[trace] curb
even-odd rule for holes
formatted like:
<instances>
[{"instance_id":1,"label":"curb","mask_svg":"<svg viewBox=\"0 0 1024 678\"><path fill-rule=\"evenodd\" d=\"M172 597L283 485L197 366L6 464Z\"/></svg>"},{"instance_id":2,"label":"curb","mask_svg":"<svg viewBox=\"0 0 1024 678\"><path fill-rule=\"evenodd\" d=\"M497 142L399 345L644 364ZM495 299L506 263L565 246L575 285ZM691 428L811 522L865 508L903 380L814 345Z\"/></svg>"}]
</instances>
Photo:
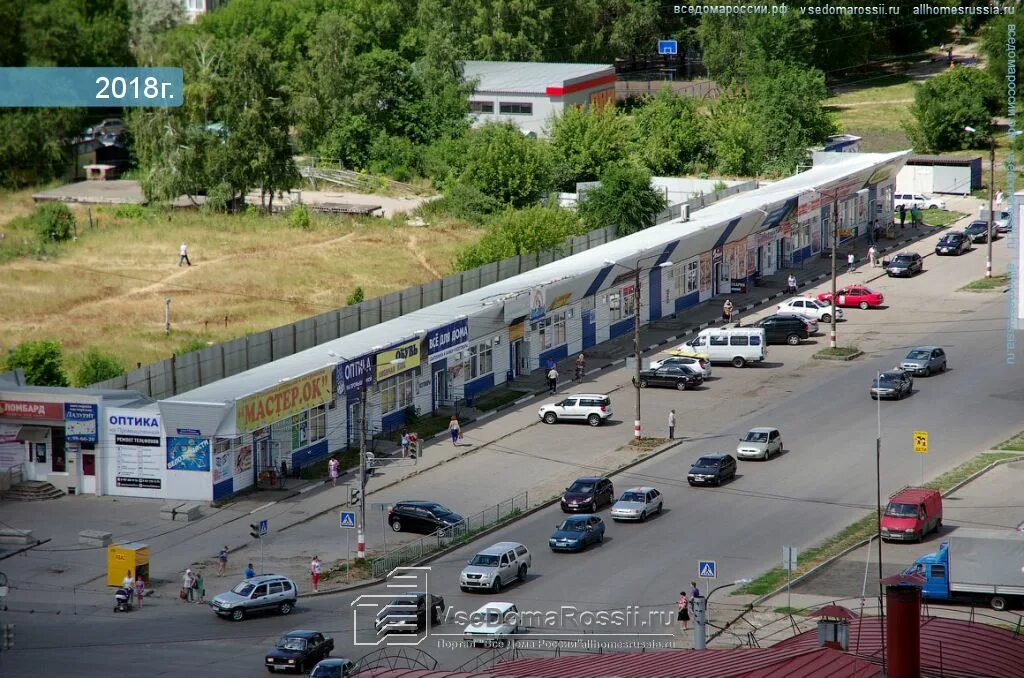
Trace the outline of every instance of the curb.
<instances>
[{"instance_id":1,"label":"curb","mask_svg":"<svg viewBox=\"0 0 1024 678\"><path fill-rule=\"evenodd\" d=\"M844 362L853 360L864 355L864 351L859 350L849 355L838 356L826 355L821 355L817 353L813 354L812 358L816 360L833 361L839 361Z\"/></svg>"},{"instance_id":2,"label":"curb","mask_svg":"<svg viewBox=\"0 0 1024 678\"><path fill-rule=\"evenodd\" d=\"M496 531L515 523L560 501L560 496L553 499L548 499L533 507L526 509L512 519L497 523L485 529L466 540L439 550L419 560L398 567L416 567L431 562ZM648 454L606 473L610 477L618 475L632 468L684 443L688 439L680 438L666 443L654 449ZM299 598L309 598L341 593L367 587L385 581L386 578L379 578L313 593L300 594Z\"/></svg>"}]
</instances>

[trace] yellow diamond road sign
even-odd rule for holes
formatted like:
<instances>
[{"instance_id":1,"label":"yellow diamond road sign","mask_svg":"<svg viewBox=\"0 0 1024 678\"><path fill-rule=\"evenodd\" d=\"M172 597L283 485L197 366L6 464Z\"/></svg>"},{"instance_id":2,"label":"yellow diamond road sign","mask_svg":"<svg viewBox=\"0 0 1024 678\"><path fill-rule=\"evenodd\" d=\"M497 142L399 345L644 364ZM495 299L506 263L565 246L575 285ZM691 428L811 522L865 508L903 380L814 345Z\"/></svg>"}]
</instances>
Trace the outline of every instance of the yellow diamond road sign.
<instances>
[{"instance_id":1,"label":"yellow diamond road sign","mask_svg":"<svg viewBox=\"0 0 1024 678\"><path fill-rule=\"evenodd\" d=\"M928 434L924 431L916 431L913 433L914 447L914 453L926 454L928 451Z\"/></svg>"}]
</instances>

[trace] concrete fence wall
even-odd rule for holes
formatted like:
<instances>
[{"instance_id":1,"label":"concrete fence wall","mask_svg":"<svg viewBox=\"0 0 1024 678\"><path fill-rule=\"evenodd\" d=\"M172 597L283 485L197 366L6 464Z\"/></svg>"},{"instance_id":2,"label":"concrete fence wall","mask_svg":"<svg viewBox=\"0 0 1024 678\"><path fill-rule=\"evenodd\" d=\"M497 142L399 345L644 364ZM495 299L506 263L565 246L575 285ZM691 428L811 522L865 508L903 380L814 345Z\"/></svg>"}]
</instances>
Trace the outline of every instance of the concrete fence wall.
<instances>
[{"instance_id":1,"label":"concrete fence wall","mask_svg":"<svg viewBox=\"0 0 1024 678\"><path fill-rule=\"evenodd\" d=\"M93 385L98 388L136 390L157 400L182 393L400 316L520 274L556 260L567 253L574 254L616 239L614 227L606 227L567 240L562 251L548 251L517 256L383 296L300 320L290 324L236 339L138 368L118 377Z\"/></svg>"}]
</instances>

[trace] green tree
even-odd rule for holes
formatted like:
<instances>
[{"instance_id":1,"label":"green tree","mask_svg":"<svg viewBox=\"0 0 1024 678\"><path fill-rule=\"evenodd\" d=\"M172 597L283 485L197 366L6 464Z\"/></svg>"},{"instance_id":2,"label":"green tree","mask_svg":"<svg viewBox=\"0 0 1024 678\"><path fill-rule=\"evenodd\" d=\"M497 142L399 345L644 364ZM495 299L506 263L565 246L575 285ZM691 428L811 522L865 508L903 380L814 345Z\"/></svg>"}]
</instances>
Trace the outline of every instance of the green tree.
<instances>
[{"instance_id":1,"label":"green tree","mask_svg":"<svg viewBox=\"0 0 1024 678\"><path fill-rule=\"evenodd\" d=\"M727 86L736 83L744 83L754 76L762 73L767 63L784 63L811 66L817 33L817 23L797 12L783 14L735 15L703 14L696 32L700 44L704 63L711 77L721 85Z\"/></svg>"},{"instance_id":2,"label":"green tree","mask_svg":"<svg viewBox=\"0 0 1024 678\"><path fill-rule=\"evenodd\" d=\"M628 158L633 150L636 132L632 119L621 113L613 106L590 106L585 108L567 107L561 115L552 120L550 141L555 159L563 175L560 182L566 188L571 188L576 181L595 181L610 164L620 162Z\"/></svg>"},{"instance_id":3,"label":"green tree","mask_svg":"<svg viewBox=\"0 0 1024 678\"><path fill-rule=\"evenodd\" d=\"M11 109L0 113L0 186L16 187L48 180L61 174L67 163L65 144L83 125L82 109L51 109Z\"/></svg>"},{"instance_id":4,"label":"green tree","mask_svg":"<svg viewBox=\"0 0 1024 678\"><path fill-rule=\"evenodd\" d=\"M645 55L653 52L658 40L662 35L662 22L663 10L661 4L655 0L612 0L607 9L615 15L608 38L608 44L613 54L622 55Z\"/></svg>"},{"instance_id":5,"label":"green tree","mask_svg":"<svg viewBox=\"0 0 1024 678\"><path fill-rule=\"evenodd\" d=\"M75 371L74 378L74 384L79 387L84 387L114 378L125 373L125 366L120 360L93 347L87 351Z\"/></svg>"},{"instance_id":6,"label":"green tree","mask_svg":"<svg viewBox=\"0 0 1024 678\"><path fill-rule=\"evenodd\" d=\"M457 271L464 271L514 256L543 250L560 248L569 237L586 233L586 227L577 215L566 210L552 207L533 206L522 210L506 210L492 222L481 240L459 252L455 258L454 267Z\"/></svg>"},{"instance_id":7,"label":"green tree","mask_svg":"<svg viewBox=\"0 0 1024 678\"><path fill-rule=\"evenodd\" d=\"M25 341L18 345L9 353L4 362L6 370L23 369L28 384L38 386L68 386L68 381L63 369L63 359L61 346L59 342L52 340L40 340L36 341Z\"/></svg>"},{"instance_id":8,"label":"green tree","mask_svg":"<svg viewBox=\"0 0 1024 678\"><path fill-rule=\"evenodd\" d=\"M184 4L175 0L129 0L131 15L130 29L131 33L131 49L137 58L146 56L155 48L155 44L160 35L183 23L186 18Z\"/></svg>"},{"instance_id":9,"label":"green tree","mask_svg":"<svg viewBox=\"0 0 1024 678\"><path fill-rule=\"evenodd\" d=\"M645 165L658 175L674 175L701 171L705 168L708 152L707 120L699 111L693 98L674 95L667 86L654 97L647 100L633 115L637 130L641 157Z\"/></svg>"},{"instance_id":10,"label":"green tree","mask_svg":"<svg viewBox=\"0 0 1024 678\"><path fill-rule=\"evenodd\" d=\"M1011 85L1016 89L1020 81L1018 74L1020 64L1014 51L1013 70L1010 69L1009 56L1007 49L1007 41L1009 34L1009 27L1012 23L1016 32L1017 16L1007 15L1002 15L990 19L981 30L979 44L980 50L985 58L985 70L995 81L1001 83L1001 87L1009 89ZM1005 97L999 97L1000 113L1007 114Z\"/></svg>"},{"instance_id":11,"label":"green tree","mask_svg":"<svg viewBox=\"0 0 1024 678\"><path fill-rule=\"evenodd\" d=\"M651 185L651 175L646 169L630 163L621 163L608 167L601 177L601 186L585 192L578 206L579 215L588 228L594 229L613 224L619 236L624 236L653 226L659 213L666 209L667 203L664 194Z\"/></svg>"},{"instance_id":12,"label":"green tree","mask_svg":"<svg viewBox=\"0 0 1024 678\"><path fill-rule=\"evenodd\" d=\"M551 38L551 26L552 10L549 4L534 0L478 0L474 3L476 11L469 24L470 34L475 36L472 43L474 56L480 59L502 61L545 61L545 47Z\"/></svg>"},{"instance_id":13,"label":"green tree","mask_svg":"<svg viewBox=\"0 0 1024 678\"><path fill-rule=\"evenodd\" d=\"M759 173L763 160L763 151L765 144L762 130L755 125L753 117L749 111L749 103L746 97L738 95L726 95L716 101L711 108L708 137L711 154L716 172L726 175L739 176L751 176Z\"/></svg>"},{"instance_id":14,"label":"green tree","mask_svg":"<svg viewBox=\"0 0 1024 678\"><path fill-rule=\"evenodd\" d=\"M967 149L975 146L978 142L978 136L965 131L964 126L971 126L980 131L983 137L992 133L991 120L999 111L1000 105L996 82L985 71L969 68L956 68L929 79L916 89L914 103L909 107L914 120L905 127L916 151L927 153Z\"/></svg>"},{"instance_id":15,"label":"green tree","mask_svg":"<svg viewBox=\"0 0 1024 678\"><path fill-rule=\"evenodd\" d=\"M525 135L514 125L507 123L492 123L470 133L467 142L465 167L458 180L509 206L522 207L535 202L554 187L554 172L550 149L547 143Z\"/></svg>"},{"instance_id":16,"label":"green tree","mask_svg":"<svg viewBox=\"0 0 1024 678\"><path fill-rule=\"evenodd\" d=\"M360 303L364 300L365 296L363 288L361 286L357 286L348 296L346 301L346 305L349 306L355 305Z\"/></svg>"},{"instance_id":17,"label":"green tree","mask_svg":"<svg viewBox=\"0 0 1024 678\"><path fill-rule=\"evenodd\" d=\"M36 227L37 236L41 243L69 241L76 234L76 219L66 204L58 202L46 202L36 207L33 217Z\"/></svg>"}]
</instances>

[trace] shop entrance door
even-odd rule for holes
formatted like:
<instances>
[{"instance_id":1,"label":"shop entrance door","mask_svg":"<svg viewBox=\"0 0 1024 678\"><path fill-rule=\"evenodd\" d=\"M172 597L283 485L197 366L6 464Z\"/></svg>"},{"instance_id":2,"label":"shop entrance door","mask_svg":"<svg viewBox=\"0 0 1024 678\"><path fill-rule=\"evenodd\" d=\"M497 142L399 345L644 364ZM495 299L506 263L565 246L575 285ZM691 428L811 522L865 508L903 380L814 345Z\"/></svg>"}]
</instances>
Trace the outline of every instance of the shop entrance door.
<instances>
[{"instance_id":1,"label":"shop entrance door","mask_svg":"<svg viewBox=\"0 0 1024 678\"><path fill-rule=\"evenodd\" d=\"M450 377L447 368L433 373L433 399L435 410L439 406L447 404L450 399Z\"/></svg>"},{"instance_id":2,"label":"shop entrance door","mask_svg":"<svg viewBox=\"0 0 1024 678\"><path fill-rule=\"evenodd\" d=\"M349 415L348 419L349 445L353 448L358 448L360 437L360 428L362 424L362 409L360 401L358 400L349 404Z\"/></svg>"},{"instance_id":3,"label":"shop entrance door","mask_svg":"<svg viewBox=\"0 0 1024 678\"><path fill-rule=\"evenodd\" d=\"M81 453L82 494L96 494L95 464L95 455L91 453Z\"/></svg>"},{"instance_id":4,"label":"shop entrance door","mask_svg":"<svg viewBox=\"0 0 1024 678\"><path fill-rule=\"evenodd\" d=\"M517 339L510 344L510 363L513 378L518 377L522 372L522 360L524 341L521 339Z\"/></svg>"}]
</instances>

